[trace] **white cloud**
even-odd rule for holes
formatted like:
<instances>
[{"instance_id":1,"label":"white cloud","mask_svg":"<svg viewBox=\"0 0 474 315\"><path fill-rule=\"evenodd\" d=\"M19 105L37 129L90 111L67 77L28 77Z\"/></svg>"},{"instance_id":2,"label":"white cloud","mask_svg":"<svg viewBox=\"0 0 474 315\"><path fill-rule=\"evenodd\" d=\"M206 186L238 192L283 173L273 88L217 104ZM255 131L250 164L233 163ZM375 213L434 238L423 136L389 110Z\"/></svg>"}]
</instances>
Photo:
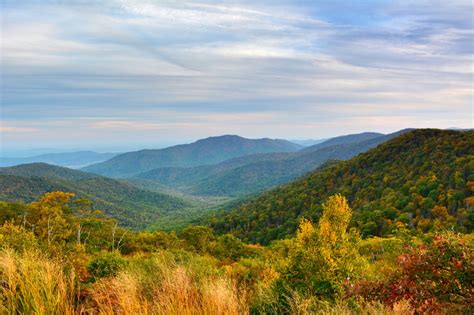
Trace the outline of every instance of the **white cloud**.
<instances>
[{"instance_id":1,"label":"white cloud","mask_svg":"<svg viewBox=\"0 0 474 315\"><path fill-rule=\"evenodd\" d=\"M57 130L69 130L64 121L77 126L77 134L87 137L99 129L113 137L113 132L123 129L138 137L140 132L151 131L167 136L193 134L189 130L196 127L205 132L227 133L226 129L271 135L284 127L294 136L307 134L309 128L339 130L333 125L337 119L353 124L355 128L384 128L383 119L393 118L391 125L403 127L403 123L444 126L448 116L461 125L472 124L472 29L469 25L469 11L463 3L441 4L435 9L430 3L404 4L375 4L374 12L353 12L365 17L366 21L339 20L324 13L315 2L309 10L291 2L279 6L262 3L232 1L224 3L173 1L109 1L94 5L50 2L6 8L8 14L2 14L3 31L2 64L4 79L2 87L2 120L15 123L16 128L37 128L50 138L58 137ZM39 126L30 120L32 116L47 123ZM78 117L95 117L87 121Z\"/></svg>"}]
</instances>

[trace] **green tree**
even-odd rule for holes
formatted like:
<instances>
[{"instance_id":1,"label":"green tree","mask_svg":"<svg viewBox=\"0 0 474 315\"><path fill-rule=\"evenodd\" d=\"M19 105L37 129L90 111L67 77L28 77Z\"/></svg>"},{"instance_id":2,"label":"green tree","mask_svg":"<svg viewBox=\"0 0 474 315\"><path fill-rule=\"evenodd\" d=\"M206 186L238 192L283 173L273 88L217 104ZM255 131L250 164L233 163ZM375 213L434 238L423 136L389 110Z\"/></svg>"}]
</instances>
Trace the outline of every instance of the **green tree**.
<instances>
[{"instance_id":1,"label":"green tree","mask_svg":"<svg viewBox=\"0 0 474 315\"><path fill-rule=\"evenodd\" d=\"M215 240L215 236L212 229L208 227L204 226L189 226L182 231L179 236L183 240L184 240L189 247L198 253L205 253L209 251L211 243Z\"/></svg>"},{"instance_id":2,"label":"green tree","mask_svg":"<svg viewBox=\"0 0 474 315\"><path fill-rule=\"evenodd\" d=\"M226 234L221 236L217 239L215 247L212 252L213 255L221 259L227 258L235 261L246 254L246 249L242 241L231 234Z\"/></svg>"}]
</instances>

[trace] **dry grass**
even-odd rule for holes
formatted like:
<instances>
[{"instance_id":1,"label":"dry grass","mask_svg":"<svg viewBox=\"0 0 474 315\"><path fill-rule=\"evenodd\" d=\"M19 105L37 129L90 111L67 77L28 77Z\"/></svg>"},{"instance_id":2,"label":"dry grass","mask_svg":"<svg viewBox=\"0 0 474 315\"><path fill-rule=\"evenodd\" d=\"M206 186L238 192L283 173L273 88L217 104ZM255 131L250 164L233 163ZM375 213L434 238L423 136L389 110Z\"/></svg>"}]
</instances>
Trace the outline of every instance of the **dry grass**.
<instances>
[{"instance_id":1,"label":"dry grass","mask_svg":"<svg viewBox=\"0 0 474 315\"><path fill-rule=\"evenodd\" d=\"M400 301L391 307L377 302L360 302L357 307L350 307L347 303L342 301L338 303L334 304L325 303L311 298L302 299L295 296L290 299L290 314L307 315L313 314L324 315L410 315L414 314L414 310L407 301Z\"/></svg>"},{"instance_id":2,"label":"dry grass","mask_svg":"<svg viewBox=\"0 0 474 315\"><path fill-rule=\"evenodd\" d=\"M90 287L81 303L76 299L79 289L74 274L64 272L64 266L60 261L48 258L34 250L19 254L11 250L0 251L0 314L117 314L169 314L184 315L205 314L220 315L249 314L252 297L248 296L247 291L237 288L235 282L223 273L209 272L208 265L202 261L194 261L190 264L178 263L166 256L156 257L145 264L132 265L114 277L100 279ZM313 298L304 297L293 293L288 299L288 312L292 314L312 314L343 315L361 314L366 315L397 315L414 314L408 303L402 302L390 307L377 303L359 303L360 307L355 309L342 302L335 305L326 304ZM280 313L276 296L269 294L261 298L274 310L254 308L254 312L265 313Z\"/></svg>"},{"instance_id":3,"label":"dry grass","mask_svg":"<svg viewBox=\"0 0 474 315\"><path fill-rule=\"evenodd\" d=\"M94 302L89 309L89 312L97 311L101 314L149 314L149 306L146 299L141 296L137 281L131 275L124 273L120 273L117 277L104 279L95 284L90 297Z\"/></svg>"},{"instance_id":4,"label":"dry grass","mask_svg":"<svg viewBox=\"0 0 474 315\"><path fill-rule=\"evenodd\" d=\"M73 274L66 274L60 261L46 258L37 251L30 251L20 254L10 250L0 251L0 314L128 314L248 314L246 295L239 296L239 292L233 282L224 275L213 275L201 274L190 266L185 266L161 259L153 261L156 272L145 271L139 268L131 268L118 274L116 277L104 278L93 284L86 294L82 304L74 306L79 291Z\"/></svg>"},{"instance_id":5,"label":"dry grass","mask_svg":"<svg viewBox=\"0 0 474 315\"><path fill-rule=\"evenodd\" d=\"M65 274L61 262L48 259L43 255L36 251L29 251L23 254L17 254L10 250L0 251L0 279L1 283L0 290L0 313L15 314L74 314L74 303L75 279L73 273Z\"/></svg>"},{"instance_id":6,"label":"dry grass","mask_svg":"<svg viewBox=\"0 0 474 315\"><path fill-rule=\"evenodd\" d=\"M166 266L167 270L159 270L155 279L147 279L147 283L151 281L153 285L145 288L141 285L139 280L141 276L134 274L129 271L123 272L114 278L103 279L95 284L90 296L94 301L94 308L101 314L221 314L248 314L246 297L240 296L236 287L228 278L220 277L199 281L192 276L184 266Z\"/></svg>"},{"instance_id":7,"label":"dry grass","mask_svg":"<svg viewBox=\"0 0 474 315\"><path fill-rule=\"evenodd\" d=\"M410 306L408 302L402 301L392 307L379 303L375 302L369 303L364 303L359 309L355 310L350 308L346 305L343 304L330 307L330 308L320 310L317 314L332 315L397 315L410 315L415 314L413 310Z\"/></svg>"}]
</instances>

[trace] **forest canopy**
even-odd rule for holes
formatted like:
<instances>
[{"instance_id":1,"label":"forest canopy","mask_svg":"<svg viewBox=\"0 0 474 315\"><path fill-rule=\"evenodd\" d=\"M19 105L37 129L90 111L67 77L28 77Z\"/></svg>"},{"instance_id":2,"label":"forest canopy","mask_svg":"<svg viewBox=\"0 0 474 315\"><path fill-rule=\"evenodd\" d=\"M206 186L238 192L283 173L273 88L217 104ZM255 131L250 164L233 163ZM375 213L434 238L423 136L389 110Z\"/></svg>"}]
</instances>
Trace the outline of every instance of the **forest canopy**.
<instances>
[{"instance_id":1,"label":"forest canopy","mask_svg":"<svg viewBox=\"0 0 474 315\"><path fill-rule=\"evenodd\" d=\"M376 236L389 236L401 231L414 234L447 229L465 233L473 232L474 225L474 131L459 132L446 130L421 129L404 134L350 160L337 163L313 172L290 184L266 193L233 210L216 215L211 221L211 226L220 233L230 232L244 240L266 244L273 240L287 237L293 234L302 218L318 221L322 213L321 204L333 194L340 193L347 198L354 210L351 226L358 228L363 237Z\"/></svg>"}]
</instances>

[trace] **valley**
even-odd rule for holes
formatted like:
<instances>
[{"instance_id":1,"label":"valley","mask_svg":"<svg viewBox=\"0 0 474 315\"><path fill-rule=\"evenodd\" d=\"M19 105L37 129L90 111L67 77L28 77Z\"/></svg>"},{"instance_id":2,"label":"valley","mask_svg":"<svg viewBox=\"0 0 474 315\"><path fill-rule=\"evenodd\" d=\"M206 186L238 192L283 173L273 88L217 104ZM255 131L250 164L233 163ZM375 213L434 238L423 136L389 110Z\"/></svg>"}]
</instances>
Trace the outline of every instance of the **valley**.
<instances>
[{"instance_id":1,"label":"valley","mask_svg":"<svg viewBox=\"0 0 474 315\"><path fill-rule=\"evenodd\" d=\"M317 309L324 314L338 311L352 313L353 308L346 299L359 298L357 306L375 314L383 313L392 314L395 307L406 313L426 308L426 299L431 299L430 308L457 311L470 310L468 296L472 293L474 209L474 130L459 131L432 129L408 129L386 135L367 133L338 137L295 151L246 154L213 164L188 167L161 167L149 164L146 172L132 171L132 177L111 178L88 172L42 163L34 163L0 168L0 260L14 266L0 288L0 297L14 304L17 296L29 302L14 307L26 311L45 302L44 296L30 293L43 286L54 287L58 281L71 283L68 289L47 291L46 297L60 296L56 303L43 307L72 314L77 300L68 295L83 295L79 305L106 313L150 313L163 314L186 313L197 307L200 311L220 314L313 312ZM433 281L444 282L444 291L431 290L427 284ZM323 307L319 299L333 304ZM213 151L228 149L217 145ZM28 279L27 283L17 283L18 279ZM425 273L426 265L435 271ZM222 299L228 301L225 307L219 303ZM300 303L301 296L311 299Z\"/></svg>"},{"instance_id":2,"label":"valley","mask_svg":"<svg viewBox=\"0 0 474 315\"><path fill-rule=\"evenodd\" d=\"M78 197L86 198L92 202L92 206L119 220L122 225L130 228L170 230L181 229L194 222L199 222L223 209L231 208L237 202L241 202L275 186L283 185L323 165L329 161L346 160L356 155L410 130L403 130L392 134L366 133L335 137L312 146L304 147L282 140L259 139L255 140L232 136L212 137L187 145L181 145L159 150L147 150L122 154L107 161L78 170L74 170L44 163L34 163L4 168L0 168L0 196L2 200L28 202L47 192L56 190L74 192ZM193 156L207 151L210 157L212 152L222 152L233 157L218 163L189 167L169 167L169 163L209 163L212 159L216 160L223 159L213 157L205 162L191 162ZM96 168L110 163L125 163L128 168L137 167L130 172L136 175L111 178L100 175L102 171L95 172ZM145 160L150 170L139 173ZM178 162L186 160L187 155L190 162ZM173 155L177 160L170 160ZM157 158L149 158L155 154Z\"/></svg>"}]
</instances>

